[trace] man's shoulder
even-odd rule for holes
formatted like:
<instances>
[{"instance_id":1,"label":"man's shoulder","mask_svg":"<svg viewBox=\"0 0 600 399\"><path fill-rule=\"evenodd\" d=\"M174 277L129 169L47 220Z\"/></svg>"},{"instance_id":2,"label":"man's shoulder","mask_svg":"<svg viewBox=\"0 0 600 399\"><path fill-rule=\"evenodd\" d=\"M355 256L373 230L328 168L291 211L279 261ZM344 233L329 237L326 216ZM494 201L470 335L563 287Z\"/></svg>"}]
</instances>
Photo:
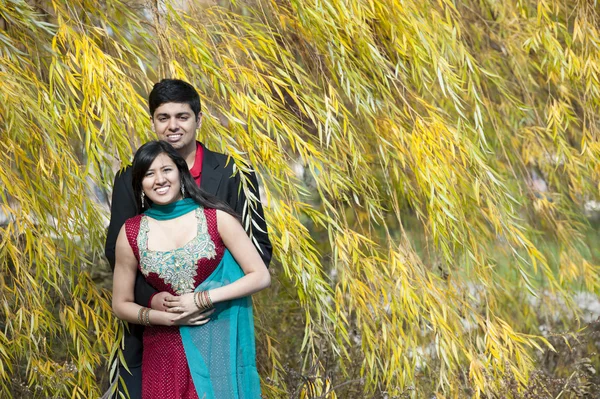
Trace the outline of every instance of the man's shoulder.
<instances>
[{"instance_id":1,"label":"man's shoulder","mask_svg":"<svg viewBox=\"0 0 600 399\"><path fill-rule=\"evenodd\" d=\"M215 168L221 168L230 171L234 170L233 169L234 162L232 158L226 154L214 151L211 150L204 146L203 148L204 154L203 154L206 164Z\"/></svg>"},{"instance_id":2,"label":"man's shoulder","mask_svg":"<svg viewBox=\"0 0 600 399\"><path fill-rule=\"evenodd\" d=\"M113 197L116 196L121 202L126 196L132 198L133 200L132 170L133 169L129 166L118 171L115 176L114 180L113 189Z\"/></svg>"},{"instance_id":3,"label":"man's shoulder","mask_svg":"<svg viewBox=\"0 0 600 399\"><path fill-rule=\"evenodd\" d=\"M119 179L120 180L126 179L131 180L132 178L132 166L130 165L123 168L122 168L118 171L117 172L115 176L115 180Z\"/></svg>"}]
</instances>

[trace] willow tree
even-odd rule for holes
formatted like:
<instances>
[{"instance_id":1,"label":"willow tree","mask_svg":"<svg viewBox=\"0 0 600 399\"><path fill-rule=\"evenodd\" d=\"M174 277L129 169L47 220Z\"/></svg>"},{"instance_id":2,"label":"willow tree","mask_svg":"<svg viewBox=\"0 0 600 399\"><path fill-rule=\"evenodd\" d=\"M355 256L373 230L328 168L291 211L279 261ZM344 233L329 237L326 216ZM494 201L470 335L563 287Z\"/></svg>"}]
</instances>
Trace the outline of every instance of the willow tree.
<instances>
[{"instance_id":1,"label":"willow tree","mask_svg":"<svg viewBox=\"0 0 600 399\"><path fill-rule=\"evenodd\" d=\"M0 4L0 164L2 227L0 254L1 279L0 390L2 396L94 398L106 387L108 358L118 356L118 325L109 307L110 272L102 256L108 210L106 204L116 165L127 165L136 146L151 137L144 97L154 81L164 77L181 77L197 86L206 112L200 137L210 148L228 153L239 169L254 168L263 184L266 216L275 253L273 274L299 308L277 307L277 299L258 298L260 351L270 362L261 364L265 397L287 397L282 353L301 353L305 370L316 364L315 375L326 376L328 367L343 376L360 369L362 397L382 393L420 397L430 391L446 397L493 395L504 391L507 377L523 388L536 364L536 353L552 347L539 333L540 317L559 303L557 316L573 321L571 328L577 330L579 310L572 301L574 292L599 293L599 269L587 238L591 229L583 207L598 197L600 147L596 117L600 101L600 37L597 5L588 1L525 0L509 1L288 0L221 3L181 2L1 0ZM283 314L295 313L303 327L303 341L296 347L284 346L272 308ZM335 397L336 385L326 378L316 378L296 392L306 397ZM328 366L319 359L324 350L334 358Z\"/></svg>"}]
</instances>

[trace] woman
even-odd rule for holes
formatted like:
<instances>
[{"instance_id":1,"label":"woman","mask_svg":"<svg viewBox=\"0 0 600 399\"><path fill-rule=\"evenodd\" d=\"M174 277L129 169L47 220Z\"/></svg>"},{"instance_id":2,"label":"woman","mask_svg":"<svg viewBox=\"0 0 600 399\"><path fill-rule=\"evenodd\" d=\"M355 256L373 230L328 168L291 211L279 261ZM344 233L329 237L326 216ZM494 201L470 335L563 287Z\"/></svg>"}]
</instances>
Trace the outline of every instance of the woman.
<instances>
[{"instance_id":1,"label":"woman","mask_svg":"<svg viewBox=\"0 0 600 399\"><path fill-rule=\"evenodd\" d=\"M227 205L203 193L196 185L183 158L165 141L152 141L140 147L134 158L132 169L134 191L142 214L128 220L122 228L117 239L113 291L113 309L117 317L127 322L145 325L142 370L142 399L256 398L260 396L259 379L255 363L255 349L251 303L248 296L270 286L270 275L264 263L237 218ZM134 302L134 284L138 268L157 291L168 291L172 296L167 298L168 311L144 308Z\"/></svg>"}]
</instances>

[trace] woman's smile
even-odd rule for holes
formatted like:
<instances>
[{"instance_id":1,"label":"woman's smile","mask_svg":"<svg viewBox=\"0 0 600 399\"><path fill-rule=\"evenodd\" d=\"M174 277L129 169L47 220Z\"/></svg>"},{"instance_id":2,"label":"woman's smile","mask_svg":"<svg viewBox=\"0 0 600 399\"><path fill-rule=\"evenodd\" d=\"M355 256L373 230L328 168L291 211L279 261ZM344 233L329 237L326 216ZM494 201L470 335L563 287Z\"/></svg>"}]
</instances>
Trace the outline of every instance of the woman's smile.
<instances>
[{"instance_id":1,"label":"woman's smile","mask_svg":"<svg viewBox=\"0 0 600 399\"><path fill-rule=\"evenodd\" d=\"M163 186L165 187L160 187L154 190L158 193L158 194L163 195L167 193L170 187L171 186Z\"/></svg>"}]
</instances>

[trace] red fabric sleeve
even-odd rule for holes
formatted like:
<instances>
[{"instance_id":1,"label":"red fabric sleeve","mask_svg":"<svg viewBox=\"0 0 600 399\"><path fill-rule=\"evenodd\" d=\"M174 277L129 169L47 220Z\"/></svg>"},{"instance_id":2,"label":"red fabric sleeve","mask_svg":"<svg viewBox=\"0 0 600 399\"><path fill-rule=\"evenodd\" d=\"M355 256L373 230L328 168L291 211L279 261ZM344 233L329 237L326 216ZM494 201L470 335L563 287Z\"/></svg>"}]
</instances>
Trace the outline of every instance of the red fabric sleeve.
<instances>
[{"instance_id":1,"label":"red fabric sleeve","mask_svg":"<svg viewBox=\"0 0 600 399\"><path fill-rule=\"evenodd\" d=\"M140 258L139 249L137 242L138 233L139 233L140 226L142 215L138 215L129 219L125 222L125 226L126 236L136 258L139 262Z\"/></svg>"}]
</instances>

